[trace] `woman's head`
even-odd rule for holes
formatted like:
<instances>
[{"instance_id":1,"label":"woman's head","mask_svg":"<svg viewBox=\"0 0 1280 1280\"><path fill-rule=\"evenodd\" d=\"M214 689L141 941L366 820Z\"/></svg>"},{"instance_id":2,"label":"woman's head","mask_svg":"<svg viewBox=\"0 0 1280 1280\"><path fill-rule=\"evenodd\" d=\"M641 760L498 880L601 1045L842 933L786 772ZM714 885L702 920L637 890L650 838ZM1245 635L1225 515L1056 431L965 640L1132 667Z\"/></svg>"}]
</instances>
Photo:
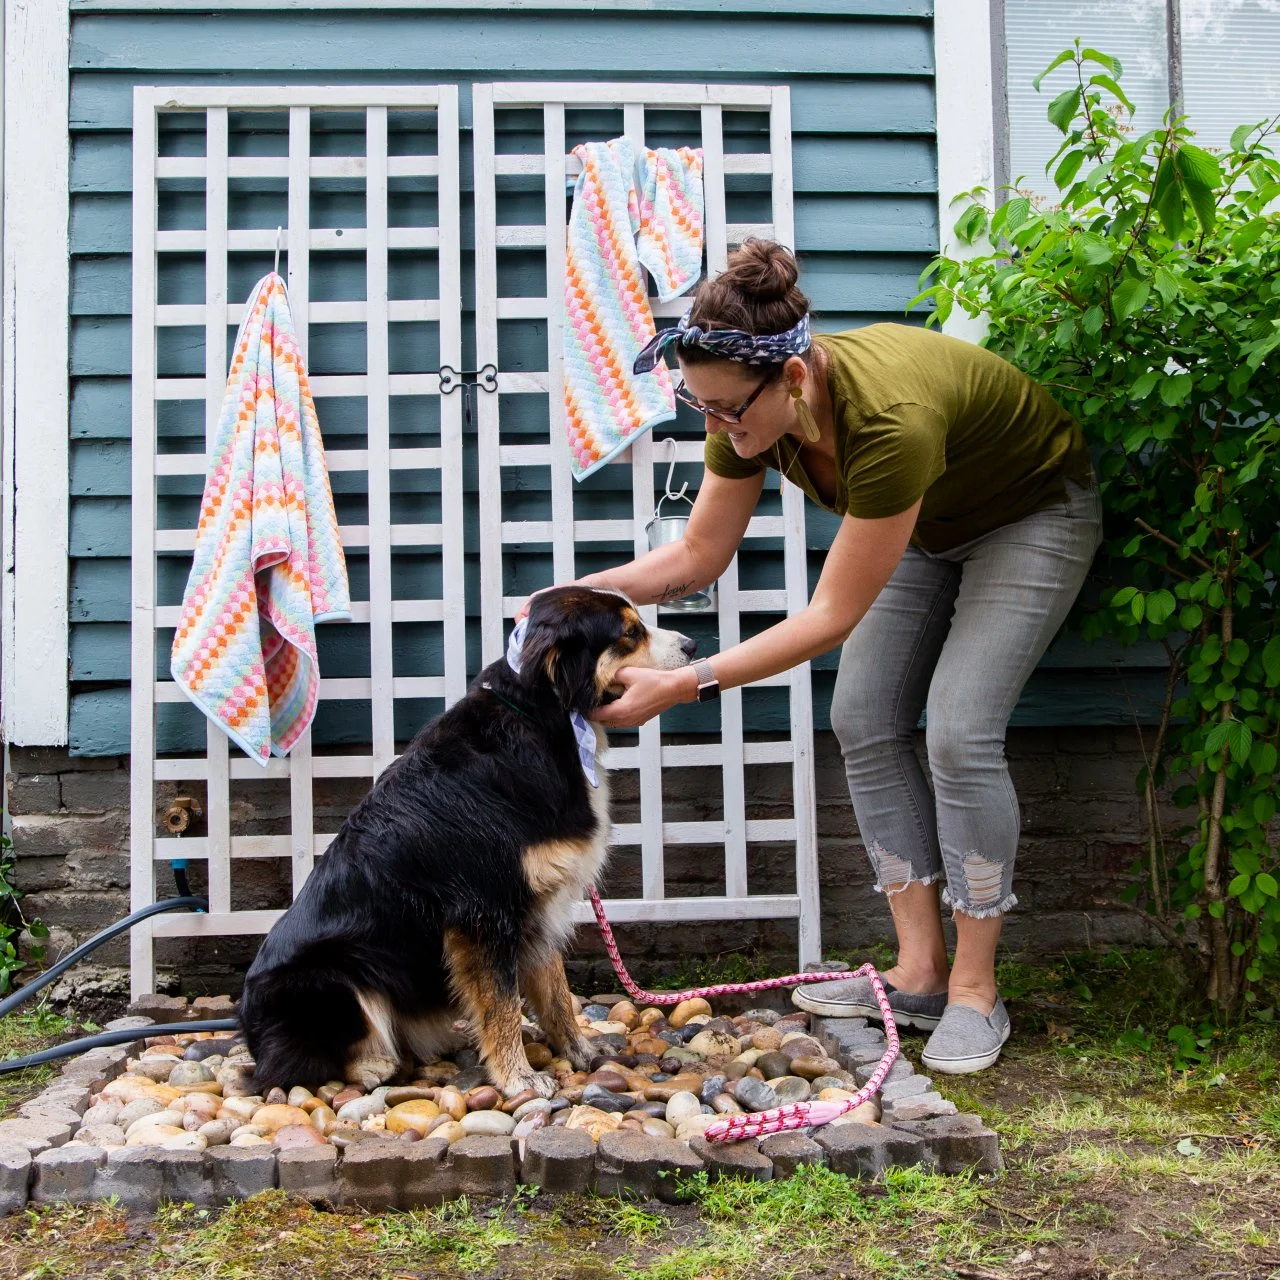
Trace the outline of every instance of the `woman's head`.
<instances>
[{"instance_id":1,"label":"woman's head","mask_svg":"<svg viewBox=\"0 0 1280 1280\"><path fill-rule=\"evenodd\" d=\"M799 268L792 253L776 242L749 238L729 255L726 269L714 278L703 281L697 289L689 317L689 323L705 330L733 329L756 335L780 334L793 328L809 313L809 300L797 286ZM722 359L712 350L694 345L678 349L681 362L691 366Z\"/></svg>"},{"instance_id":2,"label":"woman's head","mask_svg":"<svg viewBox=\"0 0 1280 1280\"><path fill-rule=\"evenodd\" d=\"M683 376L682 399L705 413L708 432L726 431L738 453L749 457L767 450L781 435L795 428L796 416L790 393L804 384L812 348L765 363L728 358L713 345L679 342L675 348ZM699 285L688 319L688 327L708 332L733 330L759 337L790 333L807 320L810 301L797 286L798 266L792 253L776 242L752 239L730 254L725 271ZM807 346L807 327L804 340L796 345Z\"/></svg>"}]
</instances>

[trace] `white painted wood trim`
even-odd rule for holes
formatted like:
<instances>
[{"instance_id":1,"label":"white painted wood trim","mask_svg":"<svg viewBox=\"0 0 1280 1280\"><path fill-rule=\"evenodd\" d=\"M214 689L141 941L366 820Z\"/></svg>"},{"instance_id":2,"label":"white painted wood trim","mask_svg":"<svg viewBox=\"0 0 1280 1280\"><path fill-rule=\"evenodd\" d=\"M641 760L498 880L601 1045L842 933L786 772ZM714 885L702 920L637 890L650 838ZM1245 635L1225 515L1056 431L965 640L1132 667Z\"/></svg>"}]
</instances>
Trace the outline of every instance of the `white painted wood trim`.
<instances>
[{"instance_id":1,"label":"white painted wood trim","mask_svg":"<svg viewBox=\"0 0 1280 1280\"><path fill-rule=\"evenodd\" d=\"M310 302L310 178L316 174L310 151L310 107L296 106L289 108L289 145L287 161L288 195L286 242L287 261L286 274L289 307L305 367L309 368L309 327L316 314ZM287 765L290 787L291 877L293 897L297 896L314 868L314 783L311 729L293 747ZM334 471L334 451L326 451L326 466ZM355 469L368 470L367 449L361 461ZM360 320L366 319L362 306Z\"/></svg>"},{"instance_id":2,"label":"white painted wood trim","mask_svg":"<svg viewBox=\"0 0 1280 1280\"><path fill-rule=\"evenodd\" d=\"M995 114L992 75L993 71L992 31L989 0L936 0L934 17L936 120L940 249L948 255L964 259L983 251L981 246L965 246L955 239L952 228L957 216L950 203L959 195L981 185L995 196ZM957 307L942 328L946 334L977 342L984 336L987 326L982 318L971 318Z\"/></svg>"},{"instance_id":3,"label":"white painted wood trim","mask_svg":"<svg viewBox=\"0 0 1280 1280\"><path fill-rule=\"evenodd\" d=\"M229 190L228 186L229 120L226 107L213 107L206 114L206 199L204 272L205 276L205 413L206 460L212 454L227 383L228 229ZM205 720L206 753L209 764L206 795L208 899L210 913L219 914L231 911L231 834L229 769L230 743L224 732L209 719ZM162 236L157 232L157 247L162 244Z\"/></svg>"},{"instance_id":4,"label":"white painted wood trim","mask_svg":"<svg viewBox=\"0 0 1280 1280\"><path fill-rule=\"evenodd\" d=\"M8 0L4 7L3 404L3 534L0 544L3 566L0 606L4 738L8 745L65 745L68 740L69 688L69 132L68 5L47 0Z\"/></svg>"},{"instance_id":5,"label":"white painted wood trim","mask_svg":"<svg viewBox=\"0 0 1280 1280\"><path fill-rule=\"evenodd\" d=\"M133 127L131 438L132 442L131 565L131 759L130 784L131 910L137 910L155 901L155 864L151 852L156 817L152 763L155 755L155 719L151 700L141 693L154 682L156 644L154 610L156 578L155 551L156 493L154 467L156 444L156 347L152 317L156 296L155 228L156 224L156 116L148 89L135 89ZM131 991L133 998L154 990L155 969L152 920L141 922L130 931Z\"/></svg>"}]
</instances>

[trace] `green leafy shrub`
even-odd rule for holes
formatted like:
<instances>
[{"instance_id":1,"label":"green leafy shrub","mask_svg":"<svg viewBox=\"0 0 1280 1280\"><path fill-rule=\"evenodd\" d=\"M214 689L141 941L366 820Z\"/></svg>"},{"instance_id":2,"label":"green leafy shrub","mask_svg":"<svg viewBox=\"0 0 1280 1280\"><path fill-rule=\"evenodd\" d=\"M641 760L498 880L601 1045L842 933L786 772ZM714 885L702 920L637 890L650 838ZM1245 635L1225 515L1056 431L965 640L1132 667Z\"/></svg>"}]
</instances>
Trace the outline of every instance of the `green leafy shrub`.
<instances>
[{"instance_id":1,"label":"green leafy shrub","mask_svg":"<svg viewBox=\"0 0 1280 1280\"><path fill-rule=\"evenodd\" d=\"M0 996L7 994L13 987L15 977L30 963L41 964L44 957L43 946L29 947L27 960L21 957L18 948L18 937L25 928L32 938L48 937L48 929L38 918L29 920L24 916L20 905L21 893L17 890L14 877L14 864L12 840L0 833Z\"/></svg>"},{"instance_id":2,"label":"green leafy shrub","mask_svg":"<svg viewBox=\"0 0 1280 1280\"><path fill-rule=\"evenodd\" d=\"M1109 529L1100 569L1108 587L1083 622L1087 635L1159 641L1168 655L1169 677L1160 720L1140 782L1150 831L1139 893L1162 933L1185 945L1190 921L1206 996L1222 1010L1235 1009L1275 963L1280 935L1280 863L1274 831L1280 710L1280 645L1276 575L1280 567L1280 269L1280 166L1272 150L1278 120L1236 128L1225 152L1198 147L1185 120L1170 113L1161 127L1139 135L1126 124L1132 113L1117 60L1075 42L1039 76L1072 76L1047 109L1064 142L1048 163L1060 202L1043 206L1018 190L992 210L983 189L968 193L955 232L979 252L965 261L943 255L929 267L918 302L932 299L938 321L957 307L989 320L986 344L1028 372L1078 418L1096 455ZM1165 831L1156 795L1168 783L1187 823Z\"/></svg>"}]
</instances>

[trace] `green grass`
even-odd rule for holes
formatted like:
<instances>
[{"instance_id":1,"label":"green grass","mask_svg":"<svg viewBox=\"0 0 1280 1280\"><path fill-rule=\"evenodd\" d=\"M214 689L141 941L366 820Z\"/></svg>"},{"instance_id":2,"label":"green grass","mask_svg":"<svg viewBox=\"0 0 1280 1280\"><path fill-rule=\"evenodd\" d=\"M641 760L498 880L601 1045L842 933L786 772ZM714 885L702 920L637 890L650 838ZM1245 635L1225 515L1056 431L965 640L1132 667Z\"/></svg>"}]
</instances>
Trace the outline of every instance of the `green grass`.
<instances>
[{"instance_id":1,"label":"green grass","mask_svg":"<svg viewBox=\"0 0 1280 1280\"><path fill-rule=\"evenodd\" d=\"M0 1021L0 1061L21 1057L46 1047L54 1040L76 1025L70 1020L55 1013L41 1002L29 1010L19 1009ZM23 1100L30 1097L59 1071L56 1064L0 1075L0 1118L4 1118Z\"/></svg>"}]
</instances>

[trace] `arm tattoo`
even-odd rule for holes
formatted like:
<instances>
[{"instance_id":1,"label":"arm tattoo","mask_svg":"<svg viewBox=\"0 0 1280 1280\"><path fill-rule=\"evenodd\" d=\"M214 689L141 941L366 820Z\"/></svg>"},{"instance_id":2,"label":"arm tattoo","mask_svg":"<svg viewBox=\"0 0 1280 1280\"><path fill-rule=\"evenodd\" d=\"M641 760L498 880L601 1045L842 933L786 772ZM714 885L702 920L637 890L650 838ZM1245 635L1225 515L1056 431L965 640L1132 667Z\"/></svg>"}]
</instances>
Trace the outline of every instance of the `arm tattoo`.
<instances>
[{"instance_id":1,"label":"arm tattoo","mask_svg":"<svg viewBox=\"0 0 1280 1280\"><path fill-rule=\"evenodd\" d=\"M659 597L659 602L682 597L687 594L693 585L693 581L691 580L685 583L672 585L674 584L667 583Z\"/></svg>"}]
</instances>

